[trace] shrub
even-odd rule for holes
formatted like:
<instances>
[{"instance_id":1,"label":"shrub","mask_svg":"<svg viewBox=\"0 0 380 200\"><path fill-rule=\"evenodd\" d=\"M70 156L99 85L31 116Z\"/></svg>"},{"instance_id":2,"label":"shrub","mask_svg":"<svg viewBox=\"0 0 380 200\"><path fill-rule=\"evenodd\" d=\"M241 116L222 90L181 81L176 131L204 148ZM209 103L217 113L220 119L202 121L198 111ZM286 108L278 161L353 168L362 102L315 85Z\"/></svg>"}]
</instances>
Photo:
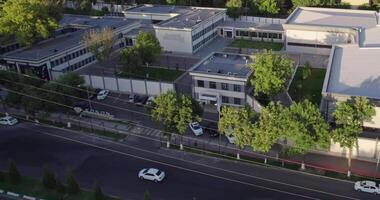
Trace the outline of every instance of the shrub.
<instances>
[{"instance_id":1,"label":"shrub","mask_svg":"<svg viewBox=\"0 0 380 200\"><path fill-rule=\"evenodd\" d=\"M5 178L4 172L0 171L0 182L2 182L6 179Z\"/></svg>"},{"instance_id":2,"label":"shrub","mask_svg":"<svg viewBox=\"0 0 380 200\"><path fill-rule=\"evenodd\" d=\"M106 199L104 197L104 195L100 186L98 182L95 184L95 187L94 192L95 200L102 200Z\"/></svg>"},{"instance_id":3,"label":"shrub","mask_svg":"<svg viewBox=\"0 0 380 200\"><path fill-rule=\"evenodd\" d=\"M54 173L51 169L50 170L48 166L44 166L43 176L42 181L44 188L49 189L55 189L57 184L56 178Z\"/></svg>"},{"instance_id":4,"label":"shrub","mask_svg":"<svg viewBox=\"0 0 380 200\"><path fill-rule=\"evenodd\" d=\"M80 188L79 185L76 180L74 173L71 171L69 171L67 178L67 192L71 194L76 194L80 192Z\"/></svg>"},{"instance_id":5,"label":"shrub","mask_svg":"<svg viewBox=\"0 0 380 200\"><path fill-rule=\"evenodd\" d=\"M66 188L62 183L60 179L57 179L56 182L56 191L61 194L67 193L66 192Z\"/></svg>"},{"instance_id":6,"label":"shrub","mask_svg":"<svg viewBox=\"0 0 380 200\"><path fill-rule=\"evenodd\" d=\"M311 66L309 62L306 62L303 67L302 70L302 79L304 80L308 78L311 74Z\"/></svg>"},{"instance_id":7,"label":"shrub","mask_svg":"<svg viewBox=\"0 0 380 200\"><path fill-rule=\"evenodd\" d=\"M15 163L11 160L8 161L8 165L7 169L9 181L13 184L17 184L20 183L21 179L21 176L19 172Z\"/></svg>"}]
</instances>

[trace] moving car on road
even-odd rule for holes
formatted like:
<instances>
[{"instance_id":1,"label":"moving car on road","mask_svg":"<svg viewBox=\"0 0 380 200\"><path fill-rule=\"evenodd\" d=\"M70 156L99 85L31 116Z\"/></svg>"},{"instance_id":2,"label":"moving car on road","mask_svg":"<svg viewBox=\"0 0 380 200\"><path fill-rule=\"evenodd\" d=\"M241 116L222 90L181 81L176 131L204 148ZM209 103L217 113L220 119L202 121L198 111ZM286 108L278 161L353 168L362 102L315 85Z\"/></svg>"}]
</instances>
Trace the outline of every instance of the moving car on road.
<instances>
[{"instance_id":1,"label":"moving car on road","mask_svg":"<svg viewBox=\"0 0 380 200\"><path fill-rule=\"evenodd\" d=\"M145 169L140 170L138 174L138 176L140 179L153 181L156 182L161 182L165 177L165 173L162 171L158 169L154 168L143 168Z\"/></svg>"},{"instance_id":2,"label":"moving car on road","mask_svg":"<svg viewBox=\"0 0 380 200\"><path fill-rule=\"evenodd\" d=\"M152 105L154 102L154 98L155 100L154 96L149 96L146 102L146 105Z\"/></svg>"},{"instance_id":3,"label":"moving car on road","mask_svg":"<svg viewBox=\"0 0 380 200\"><path fill-rule=\"evenodd\" d=\"M11 116L6 116L1 118L0 119L0 124L3 125L7 125L11 126L17 124L18 122L19 121L15 118Z\"/></svg>"},{"instance_id":4,"label":"moving car on road","mask_svg":"<svg viewBox=\"0 0 380 200\"><path fill-rule=\"evenodd\" d=\"M97 100L103 100L108 96L109 92L109 90L102 90L98 93L97 98Z\"/></svg>"},{"instance_id":5,"label":"moving car on road","mask_svg":"<svg viewBox=\"0 0 380 200\"><path fill-rule=\"evenodd\" d=\"M227 134L226 137L229 143L234 144L235 144L235 136L234 138L233 134Z\"/></svg>"},{"instance_id":6,"label":"moving car on road","mask_svg":"<svg viewBox=\"0 0 380 200\"><path fill-rule=\"evenodd\" d=\"M376 194L380 194L380 183L377 187L376 184L376 182L372 181L359 181L355 183L354 188L357 191L367 192L369 193Z\"/></svg>"},{"instance_id":7,"label":"moving car on road","mask_svg":"<svg viewBox=\"0 0 380 200\"><path fill-rule=\"evenodd\" d=\"M190 127L193 133L197 136L199 136L203 134L203 130L201 126L200 126L198 122L193 122L189 124Z\"/></svg>"},{"instance_id":8,"label":"moving car on road","mask_svg":"<svg viewBox=\"0 0 380 200\"><path fill-rule=\"evenodd\" d=\"M138 96L134 95L135 94L130 94L128 98L128 102L131 103L135 103L135 99L136 100Z\"/></svg>"}]
</instances>

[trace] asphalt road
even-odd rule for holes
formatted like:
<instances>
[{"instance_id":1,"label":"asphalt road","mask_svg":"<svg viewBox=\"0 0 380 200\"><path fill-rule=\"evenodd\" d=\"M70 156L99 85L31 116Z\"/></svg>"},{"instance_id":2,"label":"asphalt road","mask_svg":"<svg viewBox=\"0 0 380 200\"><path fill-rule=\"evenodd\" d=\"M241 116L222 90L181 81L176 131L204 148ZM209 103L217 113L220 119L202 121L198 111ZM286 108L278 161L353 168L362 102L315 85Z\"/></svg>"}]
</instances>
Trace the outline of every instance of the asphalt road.
<instances>
[{"instance_id":1,"label":"asphalt road","mask_svg":"<svg viewBox=\"0 0 380 200\"><path fill-rule=\"evenodd\" d=\"M188 199L207 200L236 199L240 200L263 199L331 199L335 200L344 199L376 199L377 196L354 192L351 183L281 170L249 165L194 155L190 155L189 161L181 160L174 150L169 152L173 157L161 154L163 150L157 149L157 144L146 144L128 137L131 142L123 145L65 131L37 126L27 123L22 123L12 127L0 127L0 168L4 168L7 160L14 159L22 174L37 177L41 176L43 164L49 164L62 178L68 169L73 169L77 176L81 186L87 188L91 188L97 179L106 193L122 197L124 199L141 199L145 190L149 190L153 199L163 199L167 200L174 199ZM157 167L166 172L167 178L163 183L157 184L151 182L138 180L137 171L145 167ZM65 137L73 138L77 141L65 139Z\"/></svg>"}]
</instances>

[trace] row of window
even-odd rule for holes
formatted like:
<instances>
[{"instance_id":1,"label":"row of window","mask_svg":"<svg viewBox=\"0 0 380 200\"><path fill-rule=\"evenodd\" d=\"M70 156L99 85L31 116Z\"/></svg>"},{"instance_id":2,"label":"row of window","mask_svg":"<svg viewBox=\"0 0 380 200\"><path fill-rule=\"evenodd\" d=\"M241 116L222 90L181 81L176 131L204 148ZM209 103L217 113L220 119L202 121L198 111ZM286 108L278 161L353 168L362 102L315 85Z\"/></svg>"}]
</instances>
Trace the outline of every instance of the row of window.
<instances>
[{"instance_id":1,"label":"row of window","mask_svg":"<svg viewBox=\"0 0 380 200\"><path fill-rule=\"evenodd\" d=\"M326 45L318 44L314 44L298 43L288 42L287 44L291 46L299 46L306 47L321 48L332 48L332 45Z\"/></svg>"},{"instance_id":2,"label":"row of window","mask_svg":"<svg viewBox=\"0 0 380 200\"><path fill-rule=\"evenodd\" d=\"M210 40L217 36L217 32L215 29L215 32L214 32L202 40L197 43L198 44L193 45L193 51L197 50L199 48L204 44L208 42Z\"/></svg>"},{"instance_id":3,"label":"row of window","mask_svg":"<svg viewBox=\"0 0 380 200\"><path fill-rule=\"evenodd\" d=\"M263 38L278 39L282 39L282 34L280 33L261 32L254 32L250 31L236 30L236 36L248 37Z\"/></svg>"},{"instance_id":4,"label":"row of window","mask_svg":"<svg viewBox=\"0 0 380 200\"><path fill-rule=\"evenodd\" d=\"M207 27L204 29L200 31L192 36L192 41L194 41L206 34L214 29L220 24L223 22L223 18L220 19Z\"/></svg>"},{"instance_id":5,"label":"row of window","mask_svg":"<svg viewBox=\"0 0 380 200\"><path fill-rule=\"evenodd\" d=\"M237 92L241 92L242 91L242 87L241 85L233 84L233 85L226 83L221 83L221 89L224 90L231 90L231 92L233 88L233 91ZM216 82L210 81L211 82L207 82L209 83L208 88L215 89L217 89ZM205 82L202 80L197 80L197 87L203 87L204 89L205 85Z\"/></svg>"},{"instance_id":6,"label":"row of window","mask_svg":"<svg viewBox=\"0 0 380 200\"><path fill-rule=\"evenodd\" d=\"M233 98L233 102L230 102L230 98L226 96L222 96L222 103L230 104L231 103L238 105L241 105L241 98Z\"/></svg>"},{"instance_id":7,"label":"row of window","mask_svg":"<svg viewBox=\"0 0 380 200\"><path fill-rule=\"evenodd\" d=\"M92 62L95 61L95 56L90 56L92 57L89 57L81 61L69 66L63 70L61 71L66 72L73 71Z\"/></svg>"},{"instance_id":8,"label":"row of window","mask_svg":"<svg viewBox=\"0 0 380 200\"><path fill-rule=\"evenodd\" d=\"M54 60L50 62L52 68L68 61L75 58L87 53L88 52L86 48L84 48L72 53L62 57Z\"/></svg>"}]
</instances>

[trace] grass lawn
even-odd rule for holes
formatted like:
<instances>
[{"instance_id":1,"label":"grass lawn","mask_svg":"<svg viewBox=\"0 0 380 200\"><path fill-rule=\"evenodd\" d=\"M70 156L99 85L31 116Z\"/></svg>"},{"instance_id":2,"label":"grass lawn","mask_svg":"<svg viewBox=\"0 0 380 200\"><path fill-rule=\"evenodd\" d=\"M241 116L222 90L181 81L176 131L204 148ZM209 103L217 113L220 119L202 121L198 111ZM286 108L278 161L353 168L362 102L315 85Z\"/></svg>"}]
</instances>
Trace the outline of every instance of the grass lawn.
<instances>
[{"instance_id":1,"label":"grass lawn","mask_svg":"<svg viewBox=\"0 0 380 200\"><path fill-rule=\"evenodd\" d=\"M319 105L321 100L321 94L324 80L326 71L325 69L314 69L316 68L311 69L311 74L307 79L303 80L302 79L302 67L299 67L297 71L289 89L289 93L293 100L297 102L307 99L316 104L317 105Z\"/></svg>"},{"instance_id":2,"label":"grass lawn","mask_svg":"<svg viewBox=\"0 0 380 200\"><path fill-rule=\"evenodd\" d=\"M150 80L161 81L172 82L175 80L184 73L184 71L161 68L140 67L136 67L138 68L129 68L128 71L124 71L119 74L119 77L128 78L145 79Z\"/></svg>"},{"instance_id":3,"label":"grass lawn","mask_svg":"<svg viewBox=\"0 0 380 200\"><path fill-rule=\"evenodd\" d=\"M235 39L230 45L230 47L241 48L261 49L264 49L276 51L280 51L283 47L283 43L268 42L249 40L239 39Z\"/></svg>"},{"instance_id":4,"label":"grass lawn","mask_svg":"<svg viewBox=\"0 0 380 200\"><path fill-rule=\"evenodd\" d=\"M80 192L80 193L75 195L61 194L53 190L49 190L45 189L39 181L35 179L33 179L29 177L23 177L21 183L14 185L11 184L7 181L0 181L0 189L13 192L20 194L41 198L48 200L57 199L61 199L61 195L66 195L65 200L89 200L94 199L94 195L93 192L85 191ZM105 198L108 200L116 200L118 199L108 197L110 198Z\"/></svg>"}]
</instances>

